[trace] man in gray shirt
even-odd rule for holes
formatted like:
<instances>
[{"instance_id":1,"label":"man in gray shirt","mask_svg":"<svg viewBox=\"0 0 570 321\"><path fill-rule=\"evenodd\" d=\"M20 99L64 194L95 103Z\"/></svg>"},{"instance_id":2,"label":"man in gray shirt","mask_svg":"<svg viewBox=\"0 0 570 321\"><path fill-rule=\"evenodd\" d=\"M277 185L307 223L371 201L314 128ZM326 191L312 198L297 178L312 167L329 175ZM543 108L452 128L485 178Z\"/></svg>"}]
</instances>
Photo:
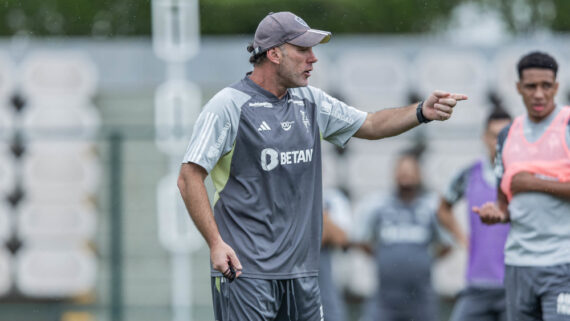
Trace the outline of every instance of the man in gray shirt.
<instances>
[{"instance_id":1,"label":"man in gray shirt","mask_svg":"<svg viewBox=\"0 0 570 321\"><path fill-rule=\"evenodd\" d=\"M412 320L433 321L438 320L437 296L433 290L431 280L431 270L435 255L447 252L450 239L443 234L438 224L437 218L438 198L436 194L425 189L422 182L421 168L419 160L420 150L416 149L405 152L398 157L394 172L395 187L392 193L372 193L357 209L358 220L351 234L351 240L356 243L372 245L376 266L378 281L375 293L365 305L362 321L408 321Z\"/></svg>"},{"instance_id":2,"label":"man in gray shirt","mask_svg":"<svg viewBox=\"0 0 570 321\"><path fill-rule=\"evenodd\" d=\"M448 120L457 101L467 99L464 95L435 91L424 102L399 108L387 109L368 114L351 107L316 88L307 85L316 60L312 46L330 41L330 32L312 29L299 17L289 12L268 14L259 24L252 43L248 48L254 69L241 80L217 93L206 105L198 118L181 168L178 185L190 215L210 249L213 302L216 320L323 320L323 315L317 278L322 224L321 138L342 147L353 136L366 139L377 139L397 135L430 120ZM209 203L204 182L209 172L216 188L213 210Z\"/></svg>"},{"instance_id":3,"label":"man in gray shirt","mask_svg":"<svg viewBox=\"0 0 570 321\"><path fill-rule=\"evenodd\" d=\"M505 280L507 315L508 321L529 321L540 320L555 321L570 320L570 124L570 108L557 106L554 101L559 86L556 78L558 64L549 54L534 52L522 57L518 64L519 81L517 87L527 110L526 114L518 117L499 134L495 170L499 179L498 198L497 203L487 203L480 207L473 207L483 222L490 224L510 221L511 226L505 246Z\"/></svg>"}]
</instances>

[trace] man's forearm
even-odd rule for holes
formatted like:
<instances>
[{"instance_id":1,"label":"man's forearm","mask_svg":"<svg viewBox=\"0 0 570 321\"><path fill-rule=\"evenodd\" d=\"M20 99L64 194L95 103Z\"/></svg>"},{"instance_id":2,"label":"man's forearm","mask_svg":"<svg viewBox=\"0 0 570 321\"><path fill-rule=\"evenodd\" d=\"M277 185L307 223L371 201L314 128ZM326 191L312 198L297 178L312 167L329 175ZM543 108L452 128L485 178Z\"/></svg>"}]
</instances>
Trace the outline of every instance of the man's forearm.
<instances>
[{"instance_id":1,"label":"man's forearm","mask_svg":"<svg viewBox=\"0 0 570 321\"><path fill-rule=\"evenodd\" d=\"M377 139L394 136L398 135L419 125L416 115L416 108L418 104L416 103L408 106L395 108L390 108L377 111L368 115L366 120L362 127L356 132L355 137L367 139Z\"/></svg>"},{"instance_id":2,"label":"man's forearm","mask_svg":"<svg viewBox=\"0 0 570 321\"><path fill-rule=\"evenodd\" d=\"M221 237L211 209L206 189L204 184L204 180L207 175L206 171L197 165L193 164L183 164L181 168L180 175L178 181L178 186L187 209L194 223L211 249L217 242L221 241Z\"/></svg>"},{"instance_id":3,"label":"man's forearm","mask_svg":"<svg viewBox=\"0 0 570 321\"><path fill-rule=\"evenodd\" d=\"M552 181L541 179L540 178L535 186L536 191L542 192L558 197L566 199L570 199L570 182L562 182Z\"/></svg>"},{"instance_id":4,"label":"man's forearm","mask_svg":"<svg viewBox=\"0 0 570 321\"><path fill-rule=\"evenodd\" d=\"M450 204L443 200L441 200L440 207L437 214L440 224L450 232L457 241L459 243L463 246L467 247L467 238L461 229L458 222L453 215L452 209Z\"/></svg>"},{"instance_id":5,"label":"man's forearm","mask_svg":"<svg viewBox=\"0 0 570 321\"><path fill-rule=\"evenodd\" d=\"M428 96L428 98L419 106L419 103L415 103L408 106L396 108L384 109L368 115L365 121L359 130L355 133L355 137L367 139L378 139L398 135L420 124L420 119L431 120L446 120L450 118L454 107L458 101L466 100L467 96L460 94L456 94L439 91L435 91ZM418 105L421 109L421 114L416 114Z\"/></svg>"},{"instance_id":6,"label":"man's forearm","mask_svg":"<svg viewBox=\"0 0 570 321\"><path fill-rule=\"evenodd\" d=\"M535 174L527 172L520 172L513 176L511 184L511 190L513 194L516 194L526 192L535 192L546 193L558 197L566 199L570 199L570 182L560 182L538 177Z\"/></svg>"}]
</instances>

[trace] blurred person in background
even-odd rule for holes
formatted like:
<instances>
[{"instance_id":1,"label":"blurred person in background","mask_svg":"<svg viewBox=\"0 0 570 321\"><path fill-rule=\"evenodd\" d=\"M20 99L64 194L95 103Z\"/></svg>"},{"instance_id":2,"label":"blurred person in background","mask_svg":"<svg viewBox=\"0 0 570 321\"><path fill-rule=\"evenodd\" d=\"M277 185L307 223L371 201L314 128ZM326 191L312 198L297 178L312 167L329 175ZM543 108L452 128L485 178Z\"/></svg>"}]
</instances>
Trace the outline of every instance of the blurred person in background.
<instances>
[{"instance_id":1,"label":"blurred person in background","mask_svg":"<svg viewBox=\"0 0 570 321\"><path fill-rule=\"evenodd\" d=\"M325 321L347 321L347 316L346 305L342 294L334 277L333 256L336 250L344 250L349 246L348 237L348 233L352 222L351 205L344 189L338 188L328 188L323 193L324 207L323 220L322 245L320 255L319 284L320 289Z\"/></svg>"},{"instance_id":2,"label":"blurred person in background","mask_svg":"<svg viewBox=\"0 0 570 321\"><path fill-rule=\"evenodd\" d=\"M504 275L504 247L509 228L508 224L493 226L489 226L482 223L478 215L471 210L474 206L480 206L488 202L495 202L497 194L496 185L496 177L493 170L493 164L496 152L497 137L500 131L510 123L511 117L502 107L496 106L487 117L485 123L485 130L482 138L488 153L485 157L472 163L455 175L449 184L444 195L441 200L438 215L440 223L453 235L455 239L468 253L468 259L466 275L466 289L461 292L451 315L451 321L506 321L505 295L503 283ZM461 198L465 198L467 202L469 226L469 237L467 237L453 214L452 208Z\"/></svg>"},{"instance_id":3,"label":"blurred person in background","mask_svg":"<svg viewBox=\"0 0 570 321\"><path fill-rule=\"evenodd\" d=\"M437 296L432 287L431 272L434 256L445 253L449 248L450 239L441 234L437 219L438 198L436 194L425 190L423 186L419 158L421 148L402 153L396 162L395 175L396 190L389 195L373 194L358 207L354 230L351 234L351 241L372 244L373 252L377 263L378 289L364 308L362 321L413 321L417 320L428 321L438 321Z\"/></svg>"},{"instance_id":4,"label":"blurred person in background","mask_svg":"<svg viewBox=\"0 0 570 321\"><path fill-rule=\"evenodd\" d=\"M501 131L498 137L497 153L495 161L495 171L499 179L497 202L490 202L474 208L483 222L490 224L510 222L510 228L505 247L505 283L508 321L533 321L537 320L554 321L570 320L570 130L570 108L557 105L554 100L559 86L557 80L558 64L551 55L541 52L531 52L520 59L517 65L519 80L516 85L526 108L526 113L515 118L512 123Z\"/></svg>"},{"instance_id":5,"label":"blurred person in background","mask_svg":"<svg viewBox=\"0 0 570 321\"><path fill-rule=\"evenodd\" d=\"M343 147L352 136L367 139L377 139L397 135L426 122L449 119L456 102L468 98L464 95L435 91L422 102L399 108L384 109L373 113L362 112L330 96L321 90L307 85L317 59L311 47L329 41L332 33L311 28L301 18L287 11L268 14L259 24L252 43L248 48L253 69L241 80L217 93L206 105L195 123L193 134L183 160L178 181L178 185L189 214L209 246L211 263L211 286L216 320L323 320L323 312L318 281L319 259L323 219L321 153L321 138ZM204 182L209 172L215 185L214 210L210 204Z\"/></svg>"}]
</instances>

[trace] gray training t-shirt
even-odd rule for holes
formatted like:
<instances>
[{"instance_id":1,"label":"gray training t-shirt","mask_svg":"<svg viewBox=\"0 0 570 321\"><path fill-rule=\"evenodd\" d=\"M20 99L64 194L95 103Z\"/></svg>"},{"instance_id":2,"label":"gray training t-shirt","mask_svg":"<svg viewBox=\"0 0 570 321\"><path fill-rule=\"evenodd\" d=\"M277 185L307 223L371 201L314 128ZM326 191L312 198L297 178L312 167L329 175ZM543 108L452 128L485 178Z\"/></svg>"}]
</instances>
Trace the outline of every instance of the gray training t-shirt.
<instances>
[{"instance_id":1,"label":"gray training t-shirt","mask_svg":"<svg viewBox=\"0 0 570 321\"><path fill-rule=\"evenodd\" d=\"M377 263L380 288L379 298L384 302L399 308L409 306L412 295L415 303L431 302L435 297L431 285L431 268L433 257L430 246L436 241L440 241L445 244L450 244L449 236L443 234L437 220L438 198L434 193L423 192L410 203L405 203L393 194L383 196L378 194L367 198L357 210L358 219L351 235L351 239L358 242L376 242L375 255Z\"/></svg>"},{"instance_id":2,"label":"gray training t-shirt","mask_svg":"<svg viewBox=\"0 0 570 321\"><path fill-rule=\"evenodd\" d=\"M505 264L517 266L546 266L570 263L570 200L556 197L546 193L534 192L526 192L514 195L508 206L510 216L511 226L505 247ZM549 116L539 123L533 123L525 116L523 123L523 131L526 139L532 143L539 139L562 108L558 106ZM504 172L502 151L510 129L510 124L500 132L498 139L495 166L495 172L498 178L499 186ZM570 148L570 123L566 135L566 143Z\"/></svg>"},{"instance_id":3,"label":"gray training t-shirt","mask_svg":"<svg viewBox=\"0 0 570 321\"><path fill-rule=\"evenodd\" d=\"M234 249L243 267L242 277L273 279L285 279L318 275L322 224L322 200L321 137L339 146L343 146L363 124L367 114L331 97L321 90L310 86L290 89L281 100L246 77L240 81L222 90L209 101L198 118L192 137L183 161L198 164L211 173L216 190L214 209L214 217L223 240ZM212 276L222 275L212 269Z\"/></svg>"}]
</instances>

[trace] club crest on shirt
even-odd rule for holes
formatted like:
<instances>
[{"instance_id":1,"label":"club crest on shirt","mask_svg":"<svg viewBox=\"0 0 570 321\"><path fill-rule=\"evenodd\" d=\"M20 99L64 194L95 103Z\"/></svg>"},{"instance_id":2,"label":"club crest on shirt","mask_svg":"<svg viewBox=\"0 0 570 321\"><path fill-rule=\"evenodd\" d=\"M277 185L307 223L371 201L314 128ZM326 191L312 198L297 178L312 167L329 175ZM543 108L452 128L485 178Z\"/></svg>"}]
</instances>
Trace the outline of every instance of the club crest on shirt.
<instances>
[{"instance_id":1,"label":"club crest on shirt","mask_svg":"<svg viewBox=\"0 0 570 321\"><path fill-rule=\"evenodd\" d=\"M308 130L311 124L310 125L310 121L305 111L300 111L302 118L303 123L307 129Z\"/></svg>"},{"instance_id":2,"label":"club crest on shirt","mask_svg":"<svg viewBox=\"0 0 570 321\"><path fill-rule=\"evenodd\" d=\"M296 122L292 121L284 121L286 122L281 122L281 126L284 131L289 131L292 127L292 125Z\"/></svg>"}]
</instances>

